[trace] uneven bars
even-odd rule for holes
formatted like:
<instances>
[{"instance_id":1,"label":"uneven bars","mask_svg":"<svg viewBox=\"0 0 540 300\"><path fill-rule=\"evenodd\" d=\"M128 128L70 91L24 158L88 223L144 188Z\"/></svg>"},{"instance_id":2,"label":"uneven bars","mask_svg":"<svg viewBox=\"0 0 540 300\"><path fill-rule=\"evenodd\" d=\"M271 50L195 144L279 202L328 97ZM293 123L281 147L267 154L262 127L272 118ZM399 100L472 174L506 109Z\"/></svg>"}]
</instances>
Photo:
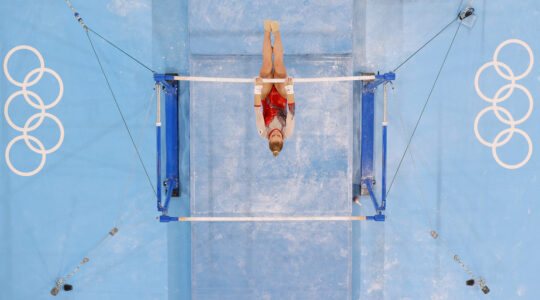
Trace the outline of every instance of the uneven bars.
<instances>
[{"instance_id":1,"label":"uneven bars","mask_svg":"<svg viewBox=\"0 0 540 300\"><path fill-rule=\"evenodd\" d=\"M174 76L174 80L181 81L213 82L243 83L254 83L254 78L231 78L209 77L182 76ZM368 80L375 80L377 76L373 75L368 76L356 76L334 77L308 78L293 78L293 83L308 82L332 82L345 81ZM268 79L262 78L263 82L272 83L283 83L286 79L280 78Z\"/></svg>"},{"instance_id":2,"label":"uneven bars","mask_svg":"<svg viewBox=\"0 0 540 300\"><path fill-rule=\"evenodd\" d=\"M283 216L281 217L177 217L178 221L183 222L252 222L256 221L260 222L287 221L364 221L367 219L366 216Z\"/></svg>"}]
</instances>

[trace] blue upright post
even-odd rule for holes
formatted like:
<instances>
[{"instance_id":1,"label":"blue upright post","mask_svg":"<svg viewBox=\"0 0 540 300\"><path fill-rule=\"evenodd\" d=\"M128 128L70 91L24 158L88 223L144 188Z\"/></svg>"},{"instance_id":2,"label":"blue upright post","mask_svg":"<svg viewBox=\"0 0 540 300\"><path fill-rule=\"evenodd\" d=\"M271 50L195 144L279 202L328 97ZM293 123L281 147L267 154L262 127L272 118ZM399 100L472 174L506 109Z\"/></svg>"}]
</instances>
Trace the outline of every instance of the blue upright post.
<instances>
[{"instance_id":1,"label":"blue upright post","mask_svg":"<svg viewBox=\"0 0 540 300\"><path fill-rule=\"evenodd\" d=\"M156 128L157 164L157 207L158 211L162 211L162 207L161 198L162 198L161 191L162 182L161 181L161 92L162 86L156 83L155 87L157 95L157 106L156 110L157 114L156 119Z\"/></svg>"},{"instance_id":2,"label":"blue upright post","mask_svg":"<svg viewBox=\"0 0 540 300\"><path fill-rule=\"evenodd\" d=\"M387 83L395 79L395 73L387 73L382 75L376 75L375 80L362 82L362 100L361 145L361 151L360 160L361 166L360 173L360 183L361 181L360 195L365 196L370 196L377 214L371 219L377 221L385 221L384 211L386 207L386 168L387 146L387 123L386 108L387 104L386 87ZM375 185L374 168L374 112L375 108L374 97L375 88L382 84L384 85L382 135L382 172L381 203L379 206L373 187Z\"/></svg>"},{"instance_id":3,"label":"blue upright post","mask_svg":"<svg viewBox=\"0 0 540 300\"><path fill-rule=\"evenodd\" d=\"M387 153L387 124L388 126L387 119L387 84L385 82L383 92L383 110L382 133L382 174L381 197L381 205L380 209L384 211L386 207L386 175Z\"/></svg>"},{"instance_id":4,"label":"blue upright post","mask_svg":"<svg viewBox=\"0 0 540 300\"><path fill-rule=\"evenodd\" d=\"M165 87L165 96L166 130L165 134L166 144L166 186L167 190L172 189L171 197L179 197L179 168L178 155L179 151L178 132L178 82L172 79Z\"/></svg>"},{"instance_id":5,"label":"blue upright post","mask_svg":"<svg viewBox=\"0 0 540 300\"><path fill-rule=\"evenodd\" d=\"M363 83L361 109L361 177L361 195L369 195L369 192L365 182L367 181L372 182L374 181L374 122L374 89L369 89L365 87L369 82Z\"/></svg>"},{"instance_id":6,"label":"blue upright post","mask_svg":"<svg viewBox=\"0 0 540 300\"><path fill-rule=\"evenodd\" d=\"M384 124L382 130L382 142L383 146L382 153L382 181L381 190L382 188L381 197L381 210L385 210L386 206L386 172L387 150L387 126L388 125Z\"/></svg>"},{"instance_id":7,"label":"blue upright post","mask_svg":"<svg viewBox=\"0 0 540 300\"><path fill-rule=\"evenodd\" d=\"M166 163L166 177L163 184L166 186L167 197L163 206L161 204L161 190L159 191L158 200L158 210L167 215L168 205L171 197L177 197L180 195L179 168L179 135L178 104L179 86L178 81L174 80L174 75L168 74L154 74L154 78L156 84L160 84L164 87L165 93L165 123ZM161 177L161 136L160 109L158 106L158 122L156 123L157 131L158 163L158 181ZM157 185L162 185L159 181Z\"/></svg>"}]
</instances>

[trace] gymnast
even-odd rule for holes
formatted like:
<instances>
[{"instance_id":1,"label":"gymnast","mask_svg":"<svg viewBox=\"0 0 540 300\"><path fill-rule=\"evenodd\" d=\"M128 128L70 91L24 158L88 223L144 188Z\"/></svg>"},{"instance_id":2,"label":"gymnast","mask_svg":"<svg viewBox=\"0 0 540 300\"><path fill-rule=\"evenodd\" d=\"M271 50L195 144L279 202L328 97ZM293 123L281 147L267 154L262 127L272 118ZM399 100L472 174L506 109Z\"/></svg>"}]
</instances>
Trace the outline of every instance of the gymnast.
<instances>
[{"instance_id":1,"label":"gymnast","mask_svg":"<svg viewBox=\"0 0 540 300\"><path fill-rule=\"evenodd\" d=\"M279 23L275 21L267 20L263 22L265 27L262 55L263 53L263 62L260 71L260 77L255 78L255 85L254 89L255 99L254 103L255 107L256 123L259 135L264 138L269 140L269 147L275 157L279 154L283 147L284 139L292 137L294 127L294 121L295 107L293 85L293 79L287 76L283 60L283 49L279 29ZM263 83L262 78L276 78L285 79L284 83ZM271 33L274 33L274 47L272 47L271 40Z\"/></svg>"}]
</instances>

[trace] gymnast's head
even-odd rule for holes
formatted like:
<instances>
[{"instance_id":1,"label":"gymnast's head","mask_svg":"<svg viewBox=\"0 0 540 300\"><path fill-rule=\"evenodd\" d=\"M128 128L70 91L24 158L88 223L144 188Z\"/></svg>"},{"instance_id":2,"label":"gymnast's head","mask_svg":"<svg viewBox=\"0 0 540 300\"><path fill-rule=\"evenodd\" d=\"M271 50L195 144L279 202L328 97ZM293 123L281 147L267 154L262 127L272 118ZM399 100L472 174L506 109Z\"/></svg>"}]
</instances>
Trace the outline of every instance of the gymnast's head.
<instances>
[{"instance_id":1,"label":"gymnast's head","mask_svg":"<svg viewBox=\"0 0 540 300\"><path fill-rule=\"evenodd\" d=\"M268 140L269 138L269 147L275 157L277 157L282 149L283 147L283 136L282 134L279 130L275 130L270 133Z\"/></svg>"}]
</instances>

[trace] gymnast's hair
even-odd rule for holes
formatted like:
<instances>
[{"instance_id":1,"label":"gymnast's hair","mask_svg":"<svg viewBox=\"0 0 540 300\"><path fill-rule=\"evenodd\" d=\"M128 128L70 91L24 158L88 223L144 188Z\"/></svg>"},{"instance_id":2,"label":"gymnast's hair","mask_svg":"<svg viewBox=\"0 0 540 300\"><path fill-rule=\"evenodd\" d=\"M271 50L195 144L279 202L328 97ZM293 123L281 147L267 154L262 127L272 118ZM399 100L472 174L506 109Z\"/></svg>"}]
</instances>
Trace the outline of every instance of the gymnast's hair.
<instances>
[{"instance_id":1,"label":"gymnast's hair","mask_svg":"<svg viewBox=\"0 0 540 300\"><path fill-rule=\"evenodd\" d=\"M269 143L269 147L272 152L275 158L276 157L278 156L280 151L282 150L283 146L283 140L279 140L277 141L270 141Z\"/></svg>"}]
</instances>

